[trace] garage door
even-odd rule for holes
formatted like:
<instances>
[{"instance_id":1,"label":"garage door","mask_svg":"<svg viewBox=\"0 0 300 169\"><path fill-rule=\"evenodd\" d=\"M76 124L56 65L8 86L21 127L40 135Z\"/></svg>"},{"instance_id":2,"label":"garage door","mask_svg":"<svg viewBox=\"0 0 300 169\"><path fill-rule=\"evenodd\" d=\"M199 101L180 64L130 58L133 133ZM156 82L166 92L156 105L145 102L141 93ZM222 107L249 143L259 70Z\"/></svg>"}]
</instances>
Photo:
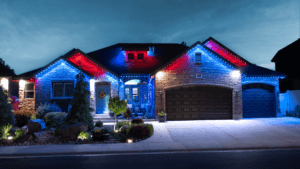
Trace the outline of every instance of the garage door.
<instances>
[{"instance_id":1,"label":"garage door","mask_svg":"<svg viewBox=\"0 0 300 169\"><path fill-rule=\"evenodd\" d=\"M256 84L251 84L243 85L243 93L242 98L243 96L243 118L249 118L270 117L276 117L275 112L275 101L274 86L264 84L254 83Z\"/></svg>"},{"instance_id":2,"label":"garage door","mask_svg":"<svg viewBox=\"0 0 300 169\"><path fill-rule=\"evenodd\" d=\"M191 87L182 87L166 90L166 106L167 120L195 120L216 119L232 119L232 90L230 89L223 88L211 86L195 86Z\"/></svg>"}]
</instances>

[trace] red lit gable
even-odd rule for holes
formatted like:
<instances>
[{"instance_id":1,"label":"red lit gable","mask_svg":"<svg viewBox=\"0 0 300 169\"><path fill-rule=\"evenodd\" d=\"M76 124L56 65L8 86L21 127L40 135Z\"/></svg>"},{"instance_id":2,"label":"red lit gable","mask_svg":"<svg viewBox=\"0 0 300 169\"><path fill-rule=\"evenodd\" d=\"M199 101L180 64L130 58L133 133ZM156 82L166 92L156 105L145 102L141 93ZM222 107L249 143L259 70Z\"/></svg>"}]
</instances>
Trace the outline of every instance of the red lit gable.
<instances>
[{"instance_id":1,"label":"red lit gable","mask_svg":"<svg viewBox=\"0 0 300 169\"><path fill-rule=\"evenodd\" d=\"M239 67L243 67L246 66L246 62L245 62L238 58L233 54L231 53L227 50L223 48L218 44L212 40L209 40L209 41L205 43L205 47L206 46L223 57L235 65Z\"/></svg>"},{"instance_id":2,"label":"red lit gable","mask_svg":"<svg viewBox=\"0 0 300 169\"><path fill-rule=\"evenodd\" d=\"M106 72L106 70L101 67L81 54L79 53L77 53L72 56L73 57L68 58L69 61L82 68L82 69L96 77L103 76Z\"/></svg>"}]
</instances>

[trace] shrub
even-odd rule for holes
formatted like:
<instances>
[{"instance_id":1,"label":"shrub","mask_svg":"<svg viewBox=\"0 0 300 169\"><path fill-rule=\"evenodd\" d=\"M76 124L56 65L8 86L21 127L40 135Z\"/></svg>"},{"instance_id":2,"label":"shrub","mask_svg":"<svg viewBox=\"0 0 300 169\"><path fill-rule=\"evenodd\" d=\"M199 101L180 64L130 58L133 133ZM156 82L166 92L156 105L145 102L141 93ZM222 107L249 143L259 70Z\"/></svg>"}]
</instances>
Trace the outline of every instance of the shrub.
<instances>
[{"instance_id":1,"label":"shrub","mask_svg":"<svg viewBox=\"0 0 300 169\"><path fill-rule=\"evenodd\" d=\"M103 126L103 122L101 121L97 121L95 125L97 127L102 127Z\"/></svg>"},{"instance_id":2,"label":"shrub","mask_svg":"<svg viewBox=\"0 0 300 169\"><path fill-rule=\"evenodd\" d=\"M120 129L123 125L131 125L131 122L129 121L120 121L122 122L118 122L117 125Z\"/></svg>"},{"instance_id":3,"label":"shrub","mask_svg":"<svg viewBox=\"0 0 300 169\"><path fill-rule=\"evenodd\" d=\"M23 137L24 131L23 133L23 129L17 129L15 132L15 138L13 139L17 139L21 137L22 135Z\"/></svg>"},{"instance_id":4,"label":"shrub","mask_svg":"<svg viewBox=\"0 0 300 169\"><path fill-rule=\"evenodd\" d=\"M7 95L4 91L1 85L0 86L0 126L11 124L11 125L15 125L16 123L15 117L12 111L12 105L8 103L9 101L9 99ZM7 91L6 92L7 94Z\"/></svg>"},{"instance_id":5,"label":"shrub","mask_svg":"<svg viewBox=\"0 0 300 169\"><path fill-rule=\"evenodd\" d=\"M127 108L126 112L123 113L122 116L123 117L126 119L128 119L131 115L132 113L130 108Z\"/></svg>"},{"instance_id":6,"label":"shrub","mask_svg":"<svg viewBox=\"0 0 300 169\"><path fill-rule=\"evenodd\" d=\"M56 104L54 103L47 103L47 102L43 104L41 102L40 105L37 107L36 112L36 117L40 119L42 119L46 113L51 112L62 112L61 108Z\"/></svg>"},{"instance_id":7,"label":"shrub","mask_svg":"<svg viewBox=\"0 0 300 169\"><path fill-rule=\"evenodd\" d=\"M110 132L106 129L102 129L100 130L95 130L91 133L93 133L106 134Z\"/></svg>"},{"instance_id":8,"label":"shrub","mask_svg":"<svg viewBox=\"0 0 300 169\"><path fill-rule=\"evenodd\" d=\"M129 126L126 130L127 135L128 134L130 129L133 127L138 126L144 126L144 124L143 123L139 123L137 124L133 124L129 125Z\"/></svg>"},{"instance_id":9,"label":"shrub","mask_svg":"<svg viewBox=\"0 0 300 169\"><path fill-rule=\"evenodd\" d=\"M144 123L142 119L140 118L136 118L138 119L132 119L131 123L133 124L137 124L142 123L143 124Z\"/></svg>"},{"instance_id":10,"label":"shrub","mask_svg":"<svg viewBox=\"0 0 300 169\"><path fill-rule=\"evenodd\" d=\"M71 102L72 107L71 108L65 121L64 124L70 124L78 122L82 122L87 124L88 125L88 129L89 131L95 127L91 113L94 109L90 107L89 101L88 99L90 95L90 91L86 89L88 88L89 83L85 81L85 77L83 73L80 73L76 75L76 79L77 83L76 84L73 98Z\"/></svg>"},{"instance_id":11,"label":"shrub","mask_svg":"<svg viewBox=\"0 0 300 169\"><path fill-rule=\"evenodd\" d=\"M78 136L78 139L89 139L90 138L90 134L87 132L85 132L81 131Z\"/></svg>"},{"instance_id":12,"label":"shrub","mask_svg":"<svg viewBox=\"0 0 300 169\"><path fill-rule=\"evenodd\" d=\"M1 139L7 139L9 135L9 131L11 130L12 126L13 125L5 125L1 127L0 130L1 135Z\"/></svg>"},{"instance_id":13,"label":"shrub","mask_svg":"<svg viewBox=\"0 0 300 169\"><path fill-rule=\"evenodd\" d=\"M48 121L46 120L50 121L47 123L50 125L54 123L56 124L56 123L60 125L64 122L68 114L69 113L61 112L51 112L47 113L44 117L44 121ZM52 119L51 115L52 117L53 115L53 121Z\"/></svg>"},{"instance_id":14,"label":"shrub","mask_svg":"<svg viewBox=\"0 0 300 169\"><path fill-rule=\"evenodd\" d=\"M22 127L26 125L27 123L31 118L30 116L24 114L20 115L22 114L17 114L15 115L16 121L16 126L18 127Z\"/></svg>"},{"instance_id":15,"label":"shrub","mask_svg":"<svg viewBox=\"0 0 300 169\"><path fill-rule=\"evenodd\" d=\"M126 134L122 133L111 133L114 138L118 141L123 141L121 142L126 141Z\"/></svg>"},{"instance_id":16,"label":"shrub","mask_svg":"<svg viewBox=\"0 0 300 169\"><path fill-rule=\"evenodd\" d=\"M146 131L144 127L140 126L136 126L134 127L133 127L129 130L128 135L129 139L131 137L138 139L143 139L145 137L146 133Z\"/></svg>"},{"instance_id":17,"label":"shrub","mask_svg":"<svg viewBox=\"0 0 300 169\"><path fill-rule=\"evenodd\" d=\"M146 137L150 137L154 132L154 129L152 124L145 124L146 136Z\"/></svg>"}]
</instances>

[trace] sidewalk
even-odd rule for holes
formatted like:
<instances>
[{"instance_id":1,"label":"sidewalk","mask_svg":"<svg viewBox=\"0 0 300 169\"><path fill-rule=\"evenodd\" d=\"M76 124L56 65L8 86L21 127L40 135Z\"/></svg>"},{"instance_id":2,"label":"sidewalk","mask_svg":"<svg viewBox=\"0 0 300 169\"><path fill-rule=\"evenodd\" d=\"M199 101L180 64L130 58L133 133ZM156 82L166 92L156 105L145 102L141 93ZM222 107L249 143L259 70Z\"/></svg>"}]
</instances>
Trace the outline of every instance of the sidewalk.
<instances>
[{"instance_id":1,"label":"sidewalk","mask_svg":"<svg viewBox=\"0 0 300 169\"><path fill-rule=\"evenodd\" d=\"M16 146L0 147L0 157L7 156L43 155L74 154L91 154L95 153L99 154L104 153L121 153L144 152L173 151L217 150L250 149L270 149L293 148L300 148L300 121L298 118L288 117L284 117L280 118L254 119L230 120L174 121L169 121L164 123L154 122L144 122L147 123L152 123L154 127L154 134L148 139L135 143L96 144L68 145L25 146Z\"/></svg>"}]
</instances>

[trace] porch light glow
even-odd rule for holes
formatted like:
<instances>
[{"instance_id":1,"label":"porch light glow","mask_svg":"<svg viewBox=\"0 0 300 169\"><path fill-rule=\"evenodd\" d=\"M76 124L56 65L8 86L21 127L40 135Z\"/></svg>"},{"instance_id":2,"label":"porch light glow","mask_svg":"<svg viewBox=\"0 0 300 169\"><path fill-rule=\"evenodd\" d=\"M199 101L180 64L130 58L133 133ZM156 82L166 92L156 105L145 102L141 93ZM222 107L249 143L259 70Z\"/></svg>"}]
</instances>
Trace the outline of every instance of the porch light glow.
<instances>
[{"instance_id":1,"label":"porch light glow","mask_svg":"<svg viewBox=\"0 0 300 169\"><path fill-rule=\"evenodd\" d=\"M127 143L132 143L134 141L131 139L126 140L129 142Z\"/></svg>"},{"instance_id":2,"label":"porch light glow","mask_svg":"<svg viewBox=\"0 0 300 169\"><path fill-rule=\"evenodd\" d=\"M3 86L4 90L8 90L8 79L6 78L2 78L1 81L1 85Z\"/></svg>"},{"instance_id":3,"label":"porch light glow","mask_svg":"<svg viewBox=\"0 0 300 169\"><path fill-rule=\"evenodd\" d=\"M240 77L240 75L241 75L239 70L235 70L231 73L231 77L238 78L236 77Z\"/></svg>"},{"instance_id":4,"label":"porch light glow","mask_svg":"<svg viewBox=\"0 0 300 169\"><path fill-rule=\"evenodd\" d=\"M26 82L24 80L20 80L19 83L21 89L24 89L25 87Z\"/></svg>"},{"instance_id":5,"label":"porch light glow","mask_svg":"<svg viewBox=\"0 0 300 169\"><path fill-rule=\"evenodd\" d=\"M159 71L156 75L157 78L160 78L164 76L164 73L161 71Z\"/></svg>"}]
</instances>

